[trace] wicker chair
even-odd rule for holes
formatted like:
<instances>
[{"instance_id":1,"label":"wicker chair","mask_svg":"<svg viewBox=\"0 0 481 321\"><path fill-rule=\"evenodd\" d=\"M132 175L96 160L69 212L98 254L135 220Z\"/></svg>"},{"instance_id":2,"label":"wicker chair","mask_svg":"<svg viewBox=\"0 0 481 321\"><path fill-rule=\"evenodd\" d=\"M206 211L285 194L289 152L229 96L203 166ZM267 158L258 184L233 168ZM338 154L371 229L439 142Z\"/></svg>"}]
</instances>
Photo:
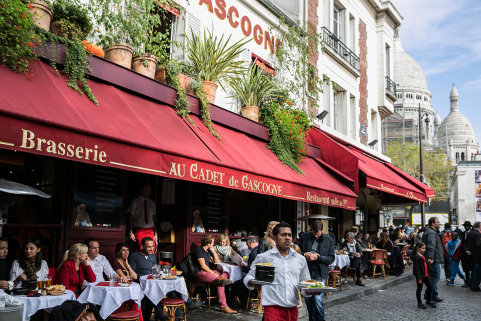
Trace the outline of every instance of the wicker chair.
<instances>
[{"instance_id":1,"label":"wicker chair","mask_svg":"<svg viewBox=\"0 0 481 321\"><path fill-rule=\"evenodd\" d=\"M385 267L387 260L387 251L385 250L373 250L371 257L370 263L373 269L372 270L373 280L375 276L376 275L382 275L386 280L386 274ZM376 268L379 266L381 268L381 272L376 274Z\"/></svg>"}]
</instances>

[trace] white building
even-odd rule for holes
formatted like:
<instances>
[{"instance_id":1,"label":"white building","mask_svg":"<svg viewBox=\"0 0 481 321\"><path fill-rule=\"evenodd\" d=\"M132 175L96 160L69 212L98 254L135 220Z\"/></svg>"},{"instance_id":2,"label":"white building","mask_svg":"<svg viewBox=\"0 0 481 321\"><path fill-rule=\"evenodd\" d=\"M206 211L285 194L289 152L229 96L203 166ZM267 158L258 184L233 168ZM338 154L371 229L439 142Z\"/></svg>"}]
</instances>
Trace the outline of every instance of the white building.
<instances>
[{"instance_id":1,"label":"white building","mask_svg":"<svg viewBox=\"0 0 481 321\"><path fill-rule=\"evenodd\" d=\"M476 161L460 161L455 170L451 186L451 192L453 212L458 216L458 224L462 224L465 220L473 222L477 221L481 221L481 162L479 154Z\"/></svg>"}]
</instances>

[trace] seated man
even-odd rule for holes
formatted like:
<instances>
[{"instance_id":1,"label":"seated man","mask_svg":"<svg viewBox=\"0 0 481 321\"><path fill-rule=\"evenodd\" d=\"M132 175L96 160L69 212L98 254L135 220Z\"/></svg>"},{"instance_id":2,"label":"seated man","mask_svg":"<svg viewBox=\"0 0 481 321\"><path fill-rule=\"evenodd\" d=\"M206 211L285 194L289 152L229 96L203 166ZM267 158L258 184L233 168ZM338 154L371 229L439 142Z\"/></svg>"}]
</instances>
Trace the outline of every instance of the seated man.
<instances>
[{"instance_id":1,"label":"seated man","mask_svg":"<svg viewBox=\"0 0 481 321\"><path fill-rule=\"evenodd\" d=\"M247 246L250 251L248 258L248 265L240 265L242 269L243 274L247 274L250 270L252 263L256 259L257 255L257 248L259 244L257 236L248 236L246 241ZM232 297L238 296L239 301L239 306L246 306L249 293L249 291L244 283L244 278L233 283L232 288Z\"/></svg>"},{"instance_id":2,"label":"seated man","mask_svg":"<svg viewBox=\"0 0 481 321\"><path fill-rule=\"evenodd\" d=\"M106 257L100 254L99 253L99 243L97 239L93 238L90 238L84 241L84 243L88 248L88 254L90 261L90 265L92 269L96 276L96 282L105 281L104 274L109 278L112 277L117 281L122 283L126 283L128 279L119 277L114 271ZM82 285L82 289L83 289L89 284L85 279Z\"/></svg>"},{"instance_id":3,"label":"seated man","mask_svg":"<svg viewBox=\"0 0 481 321\"><path fill-rule=\"evenodd\" d=\"M356 284L360 286L365 286L361 279L361 263L362 251L360 243L355 241L355 236L353 232L349 232L346 236L346 241L342 244L342 248L345 252L349 254L350 262L350 267L356 269L356 273L357 279Z\"/></svg>"}]
</instances>

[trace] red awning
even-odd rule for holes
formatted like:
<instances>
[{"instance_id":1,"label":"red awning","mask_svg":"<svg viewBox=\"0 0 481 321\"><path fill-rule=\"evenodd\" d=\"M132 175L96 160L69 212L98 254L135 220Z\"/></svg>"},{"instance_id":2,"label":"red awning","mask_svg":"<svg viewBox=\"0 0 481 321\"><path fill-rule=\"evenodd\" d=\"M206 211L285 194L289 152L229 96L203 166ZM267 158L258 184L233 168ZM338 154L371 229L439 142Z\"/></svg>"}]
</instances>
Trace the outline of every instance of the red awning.
<instances>
[{"instance_id":1,"label":"red awning","mask_svg":"<svg viewBox=\"0 0 481 321\"><path fill-rule=\"evenodd\" d=\"M414 178L410 175L404 172L391 164L387 163L384 164L390 168L390 169L394 171L399 175L406 179L425 193L428 198L434 198L435 194L433 189L427 185L418 180Z\"/></svg>"},{"instance_id":2,"label":"red awning","mask_svg":"<svg viewBox=\"0 0 481 321\"><path fill-rule=\"evenodd\" d=\"M427 189L418 188L421 183L415 184L416 179L412 178L408 179L406 176L410 176L390 164L369 156L354 148L350 148L335 141L317 128L312 128L309 133L309 142L313 145L324 148L321 156L323 160L350 178L356 180L356 185L355 192L360 187L367 187L419 202L427 202L427 198L433 197L434 193L426 193ZM362 180L358 179L360 174L362 175Z\"/></svg>"},{"instance_id":3,"label":"red awning","mask_svg":"<svg viewBox=\"0 0 481 321\"><path fill-rule=\"evenodd\" d=\"M272 67L268 62L257 55L253 53L252 54L252 60L254 63L265 71L273 76L275 76L275 68Z\"/></svg>"},{"instance_id":4,"label":"red awning","mask_svg":"<svg viewBox=\"0 0 481 321\"><path fill-rule=\"evenodd\" d=\"M285 198L351 209L355 208L356 195L341 182L346 180L310 157L300 166L306 175L300 175L281 163L273 153L265 147L265 143L239 132L216 124L223 141L217 141L195 115L190 116L199 126L193 127L178 116L173 108L127 93L107 84L89 81L89 85L99 101L99 106L95 106L86 98L66 86L64 76L58 77L48 64L34 61L29 68L35 77L31 80L23 74L16 74L6 67L0 67L0 93L2 100L0 107L0 148L22 151L65 159L141 172Z\"/></svg>"}]
</instances>

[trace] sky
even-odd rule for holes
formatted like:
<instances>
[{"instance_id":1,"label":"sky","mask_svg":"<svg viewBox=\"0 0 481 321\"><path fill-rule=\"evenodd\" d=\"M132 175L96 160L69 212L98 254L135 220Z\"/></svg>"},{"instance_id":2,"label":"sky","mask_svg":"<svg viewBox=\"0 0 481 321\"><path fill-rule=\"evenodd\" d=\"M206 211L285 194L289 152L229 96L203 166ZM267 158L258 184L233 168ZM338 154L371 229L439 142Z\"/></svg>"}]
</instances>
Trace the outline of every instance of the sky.
<instances>
[{"instance_id":1,"label":"sky","mask_svg":"<svg viewBox=\"0 0 481 321\"><path fill-rule=\"evenodd\" d=\"M432 105L443 120L449 114L450 108L449 94L454 82L459 94L459 102L460 112L468 118L473 126L476 136L476 141L481 143L481 121L477 121L481 116L481 53L481 0L390 0L404 18L400 30L400 35L403 48L409 54L419 63L427 79L428 87L432 94Z\"/></svg>"}]
</instances>

